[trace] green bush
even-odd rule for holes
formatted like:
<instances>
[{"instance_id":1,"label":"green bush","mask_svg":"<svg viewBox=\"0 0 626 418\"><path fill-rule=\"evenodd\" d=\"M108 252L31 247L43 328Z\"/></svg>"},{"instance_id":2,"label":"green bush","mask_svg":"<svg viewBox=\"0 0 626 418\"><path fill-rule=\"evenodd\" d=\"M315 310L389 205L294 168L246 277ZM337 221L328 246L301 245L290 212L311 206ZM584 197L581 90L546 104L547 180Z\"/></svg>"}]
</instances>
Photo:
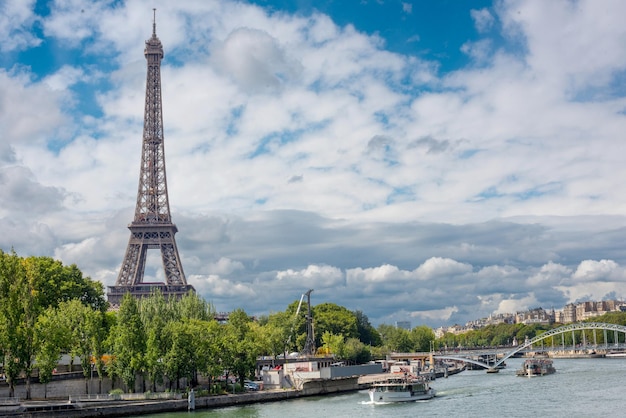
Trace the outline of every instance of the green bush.
<instances>
[{"instance_id":1,"label":"green bush","mask_svg":"<svg viewBox=\"0 0 626 418\"><path fill-rule=\"evenodd\" d=\"M125 393L124 392L122 389L118 388L117 388L110 391L109 394L110 395L112 399L119 400L121 399L121 395Z\"/></svg>"}]
</instances>

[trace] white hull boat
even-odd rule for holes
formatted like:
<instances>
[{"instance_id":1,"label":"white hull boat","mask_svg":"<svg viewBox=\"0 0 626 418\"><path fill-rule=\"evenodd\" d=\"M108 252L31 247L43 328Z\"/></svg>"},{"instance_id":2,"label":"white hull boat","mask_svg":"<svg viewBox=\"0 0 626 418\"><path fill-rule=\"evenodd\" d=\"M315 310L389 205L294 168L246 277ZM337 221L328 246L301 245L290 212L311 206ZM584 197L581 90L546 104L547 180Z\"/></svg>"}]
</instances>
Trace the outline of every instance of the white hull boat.
<instances>
[{"instance_id":1,"label":"white hull boat","mask_svg":"<svg viewBox=\"0 0 626 418\"><path fill-rule=\"evenodd\" d=\"M424 377L390 377L383 381L375 382L369 390L370 401L374 403L384 403L407 402L432 399L436 394L435 390L429 387L429 383Z\"/></svg>"}]
</instances>

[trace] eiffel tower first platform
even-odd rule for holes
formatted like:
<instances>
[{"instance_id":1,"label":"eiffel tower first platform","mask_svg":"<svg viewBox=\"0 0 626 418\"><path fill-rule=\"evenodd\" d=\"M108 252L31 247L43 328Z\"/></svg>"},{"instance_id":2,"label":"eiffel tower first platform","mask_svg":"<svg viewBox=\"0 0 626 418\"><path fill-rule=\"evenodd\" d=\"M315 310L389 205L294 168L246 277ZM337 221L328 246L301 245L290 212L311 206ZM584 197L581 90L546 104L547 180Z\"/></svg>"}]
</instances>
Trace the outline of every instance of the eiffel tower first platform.
<instances>
[{"instance_id":1,"label":"eiffel tower first platform","mask_svg":"<svg viewBox=\"0 0 626 418\"><path fill-rule=\"evenodd\" d=\"M107 298L112 308L118 307L125 293L129 293L136 297L144 297L159 289L165 297L179 297L195 289L187 284L175 239L177 228L171 219L166 178L161 88L160 64L164 55L162 45L156 34L156 23L154 19L152 36L146 43L144 54L147 61L147 75L141 165L136 207L133 222L128 226L131 234L115 286L109 286ZM143 282L147 253L148 249L160 249L166 282Z\"/></svg>"}]
</instances>

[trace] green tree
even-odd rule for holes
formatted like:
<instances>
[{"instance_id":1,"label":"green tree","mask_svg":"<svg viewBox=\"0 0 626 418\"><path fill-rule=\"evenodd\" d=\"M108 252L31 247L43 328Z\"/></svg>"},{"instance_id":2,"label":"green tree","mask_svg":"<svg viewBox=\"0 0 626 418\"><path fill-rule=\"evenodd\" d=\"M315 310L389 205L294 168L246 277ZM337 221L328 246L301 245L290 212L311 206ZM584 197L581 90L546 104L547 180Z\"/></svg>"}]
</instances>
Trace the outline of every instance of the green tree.
<instances>
[{"instance_id":1,"label":"green tree","mask_svg":"<svg viewBox=\"0 0 626 418\"><path fill-rule=\"evenodd\" d=\"M214 377L219 376L223 373L224 369L222 358L222 354L224 351L224 337L223 339L224 328L215 319L208 321L204 321L192 320L190 323L191 331L194 338L194 354L197 371L209 378L209 387Z\"/></svg>"},{"instance_id":2,"label":"green tree","mask_svg":"<svg viewBox=\"0 0 626 418\"><path fill-rule=\"evenodd\" d=\"M338 358L342 359L345 358L345 341L343 336L334 334L330 331L326 331L321 335L322 345L323 350L327 354L334 354Z\"/></svg>"},{"instance_id":3,"label":"green tree","mask_svg":"<svg viewBox=\"0 0 626 418\"><path fill-rule=\"evenodd\" d=\"M268 349L269 354L276 356L280 354L286 354L291 351L299 351L296 345L296 337L299 321L304 325L304 316L296 317L294 309L293 313L288 311L284 312L273 313L268 317L265 325L266 331L269 334L268 339L270 346Z\"/></svg>"},{"instance_id":4,"label":"green tree","mask_svg":"<svg viewBox=\"0 0 626 418\"><path fill-rule=\"evenodd\" d=\"M144 368L145 343L146 339L144 330L139 313L137 300L127 292L123 297L119 309L117 322L112 328L110 336L111 358L111 363L108 369L111 378L120 377L130 392L134 392L136 374L140 372Z\"/></svg>"},{"instance_id":5,"label":"green tree","mask_svg":"<svg viewBox=\"0 0 626 418\"><path fill-rule=\"evenodd\" d=\"M39 381L44 384L44 397L47 397L47 385L50 381L54 370L57 366L62 354L62 350L66 350L70 344L69 337L72 331L67 326L67 322L62 319L58 308L50 307L38 317L34 331L34 335L35 345L38 349L35 357L39 373Z\"/></svg>"},{"instance_id":6,"label":"green tree","mask_svg":"<svg viewBox=\"0 0 626 418\"><path fill-rule=\"evenodd\" d=\"M267 322L266 324L262 325L259 324L259 335L262 339L261 348L261 355L271 356L275 358L282 353L284 353L286 335L285 328L280 327L274 323Z\"/></svg>"},{"instance_id":7,"label":"green tree","mask_svg":"<svg viewBox=\"0 0 626 418\"><path fill-rule=\"evenodd\" d=\"M85 382L86 391L89 392L89 380L92 370L92 357L94 360L94 366L97 354L94 346L97 342L101 335L98 328L102 325L101 320L102 312L93 310L90 306L86 306L77 299L61 302L58 310L66 324L66 328L70 330L69 339L69 354L72 362L74 357L79 357Z\"/></svg>"},{"instance_id":8,"label":"green tree","mask_svg":"<svg viewBox=\"0 0 626 418\"><path fill-rule=\"evenodd\" d=\"M341 306L331 303L323 303L313 307L313 320L315 325L316 337L316 346L320 346L322 334L327 331L337 335L342 335L344 339L351 338L358 338L358 334L357 319L354 313Z\"/></svg>"},{"instance_id":9,"label":"green tree","mask_svg":"<svg viewBox=\"0 0 626 418\"><path fill-rule=\"evenodd\" d=\"M13 398L15 390L15 381L22 369L20 362L21 341L22 333L18 331L21 323L21 305L19 296L21 292L19 292L17 287L19 283L23 283L24 269L20 259L14 251L9 254L0 251L0 336L3 359L4 370L9 388L9 396Z\"/></svg>"},{"instance_id":10,"label":"green tree","mask_svg":"<svg viewBox=\"0 0 626 418\"><path fill-rule=\"evenodd\" d=\"M176 384L176 389L179 389L179 383L181 378L185 378L190 382L196 369L195 364L195 357L196 351L194 347L194 337L187 321L172 321L166 324L164 332L164 339L168 348L165 353L163 360L164 365L164 369L171 383L173 380Z\"/></svg>"},{"instance_id":11,"label":"green tree","mask_svg":"<svg viewBox=\"0 0 626 418\"><path fill-rule=\"evenodd\" d=\"M13 337L16 339L10 343L14 346L15 359L14 357L15 368L24 370L26 377L26 399L31 399L31 378L34 365L34 358L36 354L36 346L34 342L34 335L33 330L39 314L45 307L37 303L37 296L38 292L37 283L40 278L39 272L36 268L36 259L32 258L20 260L23 267L22 274L16 275L13 290L14 304L12 304L15 330Z\"/></svg>"},{"instance_id":12,"label":"green tree","mask_svg":"<svg viewBox=\"0 0 626 418\"><path fill-rule=\"evenodd\" d=\"M431 342L435 342L435 336L433 330L427 326L423 325L414 327L410 332L410 338L412 342L413 348L414 351L425 352L430 350L431 346Z\"/></svg>"},{"instance_id":13,"label":"green tree","mask_svg":"<svg viewBox=\"0 0 626 418\"><path fill-rule=\"evenodd\" d=\"M106 351L106 341L111 325L115 323L115 316L111 313L99 311L95 311L95 314L90 318L92 322L88 325L92 328L90 333L91 341L91 351L94 358L94 367L98 377L98 393L102 393L102 381L105 375L105 362L104 358Z\"/></svg>"},{"instance_id":14,"label":"green tree","mask_svg":"<svg viewBox=\"0 0 626 418\"><path fill-rule=\"evenodd\" d=\"M32 272L34 304L44 309L49 306L58 306L60 302L76 299L80 300L84 305L89 306L96 310L104 311L109 307L104 297L104 291L102 283L83 276L81 272L76 265L64 266L60 261L47 257L32 257L25 258L25 260Z\"/></svg>"},{"instance_id":15,"label":"green tree","mask_svg":"<svg viewBox=\"0 0 626 418\"><path fill-rule=\"evenodd\" d=\"M195 319L204 321L208 321L214 319L215 311L212 305L207 302L194 292L189 292L179 300L175 301L174 305L177 307L177 319Z\"/></svg>"},{"instance_id":16,"label":"green tree","mask_svg":"<svg viewBox=\"0 0 626 418\"><path fill-rule=\"evenodd\" d=\"M253 332L251 332L250 319L243 309L237 309L230 313L228 322L225 331L225 352L229 353L228 360L227 369L231 370L234 375L238 376L239 381L243 385L245 378L254 372L256 364L256 359L260 350Z\"/></svg>"},{"instance_id":17,"label":"green tree","mask_svg":"<svg viewBox=\"0 0 626 418\"><path fill-rule=\"evenodd\" d=\"M371 353L368 346L362 343L359 339L355 338L350 338L345 341L344 348L344 355L343 359L351 363L358 364L368 363L371 359Z\"/></svg>"},{"instance_id":18,"label":"green tree","mask_svg":"<svg viewBox=\"0 0 626 418\"><path fill-rule=\"evenodd\" d=\"M301 303L297 300L290 304L284 313L285 316L281 318L282 314L275 314L270 316L270 321L277 320L285 324L286 335L285 344L285 353L294 351L299 352L303 350L307 335L305 312L307 312L308 306L306 302Z\"/></svg>"},{"instance_id":19,"label":"green tree","mask_svg":"<svg viewBox=\"0 0 626 418\"><path fill-rule=\"evenodd\" d=\"M139 307L141 320L146 334L146 352L144 360L145 369L153 391L156 391L156 384L163 384L163 376L165 372L164 358L167 350L167 343L164 338L164 332L167 324L172 321L177 316L172 305L176 305L174 301L166 301L163 295L160 291L156 291L146 298L139 301Z\"/></svg>"},{"instance_id":20,"label":"green tree","mask_svg":"<svg viewBox=\"0 0 626 418\"><path fill-rule=\"evenodd\" d=\"M382 344L382 340L377 330L373 327L369 321L368 317L362 311L358 310L354 312L354 314L357 321L357 328L358 336L359 340L365 344L372 346L379 346Z\"/></svg>"},{"instance_id":21,"label":"green tree","mask_svg":"<svg viewBox=\"0 0 626 418\"><path fill-rule=\"evenodd\" d=\"M414 349L414 345L410 337L409 331L405 329L392 326L390 325L382 324L378 327L378 331L381 336L383 343L389 351L396 352L412 352Z\"/></svg>"}]
</instances>

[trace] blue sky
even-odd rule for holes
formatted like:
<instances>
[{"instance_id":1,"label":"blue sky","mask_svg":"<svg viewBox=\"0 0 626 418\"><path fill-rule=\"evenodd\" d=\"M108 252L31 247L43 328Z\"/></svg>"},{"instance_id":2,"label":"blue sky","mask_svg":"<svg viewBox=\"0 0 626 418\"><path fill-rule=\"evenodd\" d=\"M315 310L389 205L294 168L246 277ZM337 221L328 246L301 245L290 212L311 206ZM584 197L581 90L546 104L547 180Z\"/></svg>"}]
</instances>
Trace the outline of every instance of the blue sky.
<instances>
[{"instance_id":1,"label":"blue sky","mask_svg":"<svg viewBox=\"0 0 626 418\"><path fill-rule=\"evenodd\" d=\"M0 3L0 248L24 255L48 255L77 266L106 285L114 284L128 238L127 224L132 220L138 182L146 66L142 48L152 32L152 8L156 8L157 33L165 49L162 72L168 187L179 249L188 281L221 312L241 307L255 316L281 310L313 287L313 303L332 302L366 313L375 324L404 320L434 326L461 323L497 312L512 312L536 307L557 308L582 299L624 298L626 275L623 245L626 228L626 196L620 192L626 174L624 133L626 129L626 30L621 20L626 8L619 0L542 1L538 0L456 1L175 1L25 1L11 0ZM158 252L149 256L147 279L162 280Z\"/></svg>"},{"instance_id":2,"label":"blue sky","mask_svg":"<svg viewBox=\"0 0 626 418\"><path fill-rule=\"evenodd\" d=\"M269 1L259 0L250 2L271 11L295 13L306 15L317 12L331 16L334 22L340 26L353 25L358 31L372 35L378 35L384 40L386 49L397 53L415 55L422 58L436 60L441 72L452 71L468 63L468 57L461 52L461 46L469 40L476 40L478 36L470 10L489 9L494 3L490 1L459 2L454 0L430 1L425 0L415 1L380 1L376 0L322 1Z\"/></svg>"}]
</instances>

